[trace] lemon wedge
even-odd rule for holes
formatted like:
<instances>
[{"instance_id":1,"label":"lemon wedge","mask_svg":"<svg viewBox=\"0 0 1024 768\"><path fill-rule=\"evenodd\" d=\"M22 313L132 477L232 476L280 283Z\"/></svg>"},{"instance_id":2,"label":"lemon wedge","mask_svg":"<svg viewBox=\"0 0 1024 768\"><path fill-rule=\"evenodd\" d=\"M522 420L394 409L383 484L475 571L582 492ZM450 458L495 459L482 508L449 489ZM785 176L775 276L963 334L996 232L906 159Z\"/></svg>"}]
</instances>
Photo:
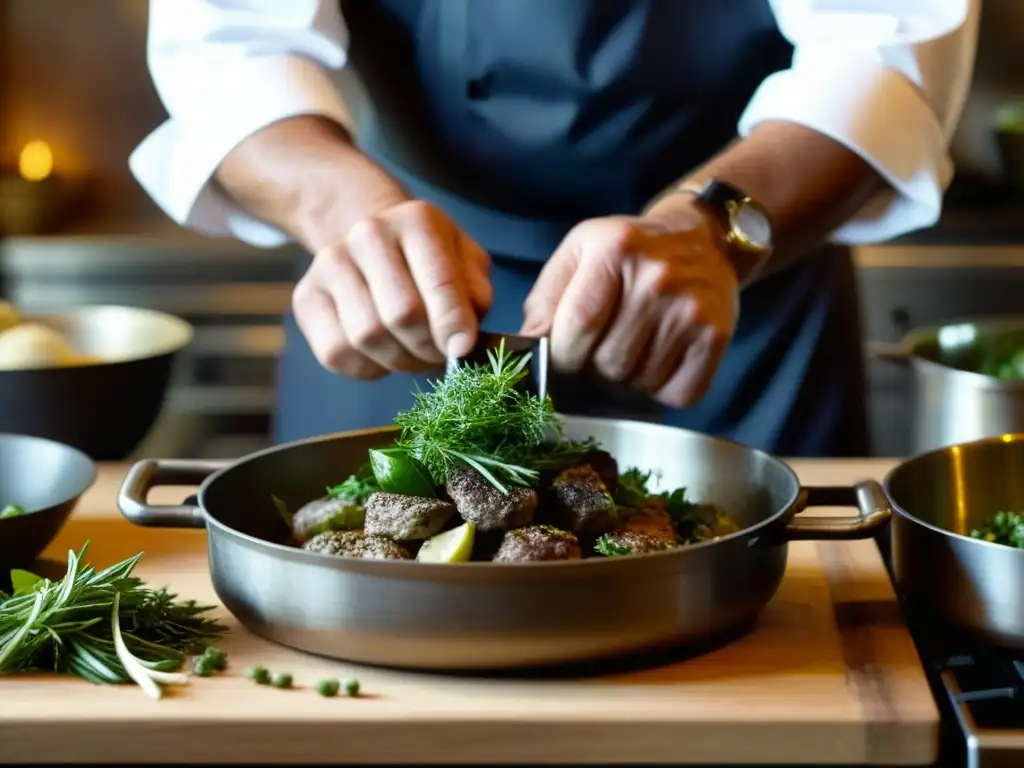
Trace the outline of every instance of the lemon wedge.
<instances>
[{"instance_id":1,"label":"lemon wedge","mask_svg":"<svg viewBox=\"0 0 1024 768\"><path fill-rule=\"evenodd\" d=\"M424 541L416 556L416 561L435 563L461 563L466 562L471 558L475 536L475 526L471 523L466 523L458 527L436 535Z\"/></svg>"}]
</instances>

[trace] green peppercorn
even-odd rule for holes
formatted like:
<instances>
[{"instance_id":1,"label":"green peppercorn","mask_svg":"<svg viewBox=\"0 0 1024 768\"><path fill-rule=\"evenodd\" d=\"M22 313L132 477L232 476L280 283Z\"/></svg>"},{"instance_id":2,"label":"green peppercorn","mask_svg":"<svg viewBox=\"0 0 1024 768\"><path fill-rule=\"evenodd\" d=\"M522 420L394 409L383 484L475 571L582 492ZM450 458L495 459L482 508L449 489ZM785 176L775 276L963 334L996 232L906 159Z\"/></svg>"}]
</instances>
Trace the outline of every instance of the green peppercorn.
<instances>
[{"instance_id":1,"label":"green peppercorn","mask_svg":"<svg viewBox=\"0 0 1024 768\"><path fill-rule=\"evenodd\" d=\"M266 668L261 666L254 666L246 668L245 672L245 676L249 679L260 685L264 685L270 683L270 674Z\"/></svg>"},{"instance_id":2,"label":"green peppercorn","mask_svg":"<svg viewBox=\"0 0 1024 768\"><path fill-rule=\"evenodd\" d=\"M341 685L347 696L352 697L358 696L360 691L360 684L358 680L354 678L348 678L342 681Z\"/></svg>"},{"instance_id":3,"label":"green peppercorn","mask_svg":"<svg viewBox=\"0 0 1024 768\"><path fill-rule=\"evenodd\" d=\"M215 669L215 668L210 659L204 656L198 656L193 663L193 674L199 677L207 677L211 676Z\"/></svg>"},{"instance_id":4,"label":"green peppercorn","mask_svg":"<svg viewBox=\"0 0 1024 768\"><path fill-rule=\"evenodd\" d=\"M333 697L337 695L340 686L338 681L334 679L322 679L317 683L316 690L321 696L328 697Z\"/></svg>"},{"instance_id":5,"label":"green peppercorn","mask_svg":"<svg viewBox=\"0 0 1024 768\"><path fill-rule=\"evenodd\" d=\"M271 685L277 688L284 689L292 688L293 679L292 675L288 673L275 673L271 680Z\"/></svg>"},{"instance_id":6,"label":"green peppercorn","mask_svg":"<svg viewBox=\"0 0 1024 768\"><path fill-rule=\"evenodd\" d=\"M224 670L227 665L227 657L225 653L213 646L208 646L203 653L203 658L206 658L215 670Z\"/></svg>"}]
</instances>

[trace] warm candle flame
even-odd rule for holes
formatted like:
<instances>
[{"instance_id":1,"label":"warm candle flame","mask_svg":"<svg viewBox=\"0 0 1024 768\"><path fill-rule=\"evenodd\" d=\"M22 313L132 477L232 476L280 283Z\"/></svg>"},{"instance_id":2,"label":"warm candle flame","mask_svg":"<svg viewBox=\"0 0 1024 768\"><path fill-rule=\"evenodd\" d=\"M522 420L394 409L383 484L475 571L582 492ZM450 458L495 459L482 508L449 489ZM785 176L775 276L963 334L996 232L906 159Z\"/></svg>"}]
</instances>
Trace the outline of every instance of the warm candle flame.
<instances>
[{"instance_id":1,"label":"warm candle flame","mask_svg":"<svg viewBox=\"0 0 1024 768\"><path fill-rule=\"evenodd\" d=\"M33 140L26 144L19 155L19 171L22 177L29 181L41 181L49 177L52 172L54 163L51 148L44 140Z\"/></svg>"}]
</instances>

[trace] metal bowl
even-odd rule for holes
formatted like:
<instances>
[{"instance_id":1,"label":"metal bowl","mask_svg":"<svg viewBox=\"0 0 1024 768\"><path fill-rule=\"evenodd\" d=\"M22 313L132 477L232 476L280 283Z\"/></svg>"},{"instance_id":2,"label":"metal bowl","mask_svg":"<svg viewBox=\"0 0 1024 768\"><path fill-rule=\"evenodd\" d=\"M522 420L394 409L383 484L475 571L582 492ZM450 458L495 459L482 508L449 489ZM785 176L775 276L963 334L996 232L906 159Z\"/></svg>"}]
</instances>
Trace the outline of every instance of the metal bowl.
<instances>
[{"instance_id":1,"label":"metal bowl","mask_svg":"<svg viewBox=\"0 0 1024 768\"><path fill-rule=\"evenodd\" d=\"M966 319L938 326L914 329L897 344L875 342L868 347L873 357L908 366L913 370L914 390L913 446L916 453L1017 431L1024 432L1024 379L999 379L992 368L992 360L1008 360L1016 353L1024 351L1024 316Z\"/></svg>"},{"instance_id":2,"label":"metal bowl","mask_svg":"<svg viewBox=\"0 0 1024 768\"><path fill-rule=\"evenodd\" d=\"M21 506L25 513L17 517L0 519L0 564L6 567L31 563L49 544L61 529L83 493L91 487L96 478L96 466L82 451L54 441L21 435L0 434L0 510L9 505Z\"/></svg>"},{"instance_id":3,"label":"metal bowl","mask_svg":"<svg viewBox=\"0 0 1024 768\"><path fill-rule=\"evenodd\" d=\"M900 593L910 604L1001 645L1024 651L1024 550L970 537L971 530L981 528L988 517L999 511L1024 512L1024 434L1009 434L935 450L909 459L892 470L884 480L885 491L892 504L892 536L893 570Z\"/></svg>"},{"instance_id":4,"label":"metal bowl","mask_svg":"<svg viewBox=\"0 0 1024 768\"><path fill-rule=\"evenodd\" d=\"M48 438L78 448L96 461L123 460L141 443L160 413L169 385L175 356L192 341L193 327L182 319L154 310L120 306L90 306L48 315L26 315L24 321L44 324L63 333L79 353L98 358L101 362L80 366L0 371L0 431Z\"/></svg>"}]
</instances>

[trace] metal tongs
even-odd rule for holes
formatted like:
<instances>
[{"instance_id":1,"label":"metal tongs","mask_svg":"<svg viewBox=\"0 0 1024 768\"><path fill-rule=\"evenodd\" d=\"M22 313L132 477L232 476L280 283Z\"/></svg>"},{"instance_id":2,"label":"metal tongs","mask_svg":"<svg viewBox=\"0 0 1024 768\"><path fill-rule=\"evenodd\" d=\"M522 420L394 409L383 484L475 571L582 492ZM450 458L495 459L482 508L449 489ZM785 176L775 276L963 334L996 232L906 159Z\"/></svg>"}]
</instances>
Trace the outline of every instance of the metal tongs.
<instances>
[{"instance_id":1,"label":"metal tongs","mask_svg":"<svg viewBox=\"0 0 1024 768\"><path fill-rule=\"evenodd\" d=\"M536 338L513 334L504 334L481 332L473 349L464 357L451 357L447 358L446 373L450 372L461 363L467 362L473 364L489 365L488 351L496 350L503 339L507 351L518 354L531 353L529 365L531 375L524 378L522 384L529 392L543 398L548 395L549 339L545 337Z\"/></svg>"}]
</instances>

